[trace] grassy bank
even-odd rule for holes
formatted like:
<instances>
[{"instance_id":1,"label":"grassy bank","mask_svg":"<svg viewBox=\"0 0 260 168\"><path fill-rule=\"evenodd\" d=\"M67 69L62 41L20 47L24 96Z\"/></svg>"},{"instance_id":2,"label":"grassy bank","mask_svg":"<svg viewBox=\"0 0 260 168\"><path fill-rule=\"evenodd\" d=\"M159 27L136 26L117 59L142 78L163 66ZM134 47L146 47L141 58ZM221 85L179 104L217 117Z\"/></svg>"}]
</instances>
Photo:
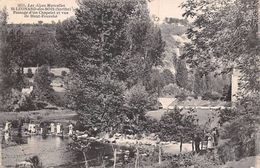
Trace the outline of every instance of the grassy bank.
<instances>
[{"instance_id":1,"label":"grassy bank","mask_svg":"<svg viewBox=\"0 0 260 168\"><path fill-rule=\"evenodd\" d=\"M21 118L29 118L33 120L35 120L39 122L44 121L65 121L74 120L78 117L77 116L76 112L69 110L66 109L58 110L43 109L43 110L32 111L20 112L0 112L0 125L2 126L6 121L11 120L15 120Z\"/></svg>"}]
</instances>

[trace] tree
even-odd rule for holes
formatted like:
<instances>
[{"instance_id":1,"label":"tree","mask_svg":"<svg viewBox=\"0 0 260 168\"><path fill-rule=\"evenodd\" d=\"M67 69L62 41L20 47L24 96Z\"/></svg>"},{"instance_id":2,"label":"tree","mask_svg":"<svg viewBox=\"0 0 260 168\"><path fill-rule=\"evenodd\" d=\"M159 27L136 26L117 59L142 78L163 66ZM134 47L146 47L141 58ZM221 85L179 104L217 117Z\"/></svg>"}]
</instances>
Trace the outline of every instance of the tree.
<instances>
[{"instance_id":1,"label":"tree","mask_svg":"<svg viewBox=\"0 0 260 168\"><path fill-rule=\"evenodd\" d=\"M2 9L4 10L0 11L0 96L1 110L7 110L3 107L7 107L6 105L12 97L12 89L14 84L13 82L14 66L11 61L10 57L8 57L9 46L7 42L7 37L8 33L7 28L7 13L6 9Z\"/></svg>"},{"instance_id":2,"label":"tree","mask_svg":"<svg viewBox=\"0 0 260 168\"><path fill-rule=\"evenodd\" d=\"M181 92L181 91L180 87L175 84L172 84L171 82L171 84L164 86L163 91L162 91L164 96L174 96L174 97L180 94Z\"/></svg>"},{"instance_id":3,"label":"tree","mask_svg":"<svg viewBox=\"0 0 260 168\"><path fill-rule=\"evenodd\" d=\"M235 155L235 159L240 159L244 157L253 156L257 155L257 145L258 143L257 138L257 134L259 127L259 108L260 110L259 101L259 94L252 94L254 95L250 95L250 97L244 98L240 101L240 103L237 107L230 110L222 110L220 114L221 118L221 124L223 124L224 132L225 130L223 137L228 140L227 143L230 147L231 146L234 151Z\"/></svg>"},{"instance_id":4,"label":"tree","mask_svg":"<svg viewBox=\"0 0 260 168\"><path fill-rule=\"evenodd\" d=\"M178 60L176 71L176 82L179 87L186 89L188 84L188 71L186 65L185 60Z\"/></svg>"},{"instance_id":5,"label":"tree","mask_svg":"<svg viewBox=\"0 0 260 168\"><path fill-rule=\"evenodd\" d=\"M158 96L162 96L161 95L162 90L165 85L165 83L164 79L162 75L159 71L158 69L154 69L150 75L150 80L149 78L148 83L146 87L146 88L149 93L157 93Z\"/></svg>"},{"instance_id":6,"label":"tree","mask_svg":"<svg viewBox=\"0 0 260 168\"><path fill-rule=\"evenodd\" d=\"M194 77L193 91L196 96L202 95L203 91L202 93L202 84L203 86L202 81L202 77L201 73L197 70L195 70Z\"/></svg>"},{"instance_id":7,"label":"tree","mask_svg":"<svg viewBox=\"0 0 260 168\"><path fill-rule=\"evenodd\" d=\"M37 100L49 102L52 102L53 100L53 93L54 91L51 85L51 77L49 71L48 66L42 66L38 68L37 71L34 76L34 80L33 87L32 96Z\"/></svg>"},{"instance_id":8,"label":"tree","mask_svg":"<svg viewBox=\"0 0 260 168\"><path fill-rule=\"evenodd\" d=\"M160 138L165 141L170 141L174 140L180 142L180 153L182 150L182 144L184 140L190 140L193 138L196 128L198 128L196 124L195 114L192 110L185 112L177 108L175 108L175 109L164 114L161 119L160 122L161 131L160 132Z\"/></svg>"},{"instance_id":9,"label":"tree","mask_svg":"<svg viewBox=\"0 0 260 168\"><path fill-rule=\"evenodd\" d=\"M149 109L150 102L149 101L149 96L147 92L146 91L144 86L140 84L137 84L128 90L125 95L126 102L126 106L128 107L130 113L130 119L132 119L137 126L139 122L139 120L145 119L145 113L147 109Z\"/></svg>"},{"instance_id":10,"label":"tree","mask_svg":"<svg viewBox=\"0 0 260 168\"><path fill-rule=\"evenodd\" d=\"M168 69L164 69L162 73L163 78L164 78L165 85L171 84L172 82L172 84L175 83L175 78L172 72Z\"/></svg>"},{"instance_id":11,"label":"tree","mask_svg":"<svg viewBox=\"0 0 260 168\"><path fill-rule=\"evenodd\" d=\"M160 63L163 50L163 44L158 27L151 22L148 12L146 1L140 0L135 0L131 1L125 0L121 1L113 0L106 1L92 0L85 0L80 2L79 7L76 11L76 18L63 22L60 30L57 30L57 39L64 52L69 54L72 60L69 66L71 70L70 79L68 86L69 106L79 111L81 123L87 126L101 128L98 130L103 131L109 127L112 127L118 130L126 112L122 107L124 103L123 93L126 88L130 88L138 83L142 83L147 87L152 68Z\"/></svg>"},{"instance_id":12,"label":"tree","mask_svg":"<svg viewBox=\"0 0 260 168\"><path fill-rule=\"evenodd\" d=\"M235 110L235 116L228 117L232 118L224 129L229 140L231 140L226 143L233 148L237 154L238 159L247 156L255 155L255 139L257 130L259 127L259 104L258 106L260 83L259 77L260 72L259 65L259 40L257 39L258 9L258 0L247 1L245 0L236 0L232 1L224 0L213 1L195 0L191 0L182 4L182 6L185 10L184 16L193 17L194 21L193 26L188 30L188 35L191 40L191 44L186 46L187 47L186 52L183 56L186 58L192 67L196 67L200 69L204 72L227 73L232 71L234 69L239 69L241 73L242 87L245 92L250 94L241 95L241 97L235 105L233 110Z\"/></svg>"},{"instance_id":13,"label":"tree","mask_svg":"<svg viewBox=\"0 0 260 168\"><path fill-rule=\"evenodd\" d=\"M186 46L186 51L183 56L185 57L192 67L199 67L204 72L208 72L225 73L230 72L234 68L240 69L243 74L243 78L245 87L256 92L260 89L259 80L252 80L259 78L259 58L258 54L259 48L257 37L257 25L258 21L257 14L258 13L257 8L258 1L256 0L249 1L241 0L230 1L226 0L210 1L199 0L199 1L192 0L182 4L182 6L185 10L184 16L195 18L192 27L187 31L188 36L191 40L190 44Z\"/></svg>"}]
</instances>

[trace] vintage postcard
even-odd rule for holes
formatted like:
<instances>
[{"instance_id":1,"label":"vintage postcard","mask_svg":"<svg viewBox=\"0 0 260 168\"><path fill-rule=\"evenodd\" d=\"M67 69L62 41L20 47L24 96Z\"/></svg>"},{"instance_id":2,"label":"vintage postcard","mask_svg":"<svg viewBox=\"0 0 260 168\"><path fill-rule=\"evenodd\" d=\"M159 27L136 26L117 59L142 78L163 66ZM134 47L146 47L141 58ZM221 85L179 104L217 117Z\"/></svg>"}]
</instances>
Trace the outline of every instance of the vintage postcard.
<instances>
[{"instance_id":1,"label":"vintage postcard","mask_svg":"<svg viewBox=\"0 0 260 168\"><path fill-rule=\"evenodd\" d=\"M260 101L260 90L259 23L258 14L260 9L258 0L0 0L0 168L91 168L255 168L260 168Z\"/></svg>"}]
</instances>

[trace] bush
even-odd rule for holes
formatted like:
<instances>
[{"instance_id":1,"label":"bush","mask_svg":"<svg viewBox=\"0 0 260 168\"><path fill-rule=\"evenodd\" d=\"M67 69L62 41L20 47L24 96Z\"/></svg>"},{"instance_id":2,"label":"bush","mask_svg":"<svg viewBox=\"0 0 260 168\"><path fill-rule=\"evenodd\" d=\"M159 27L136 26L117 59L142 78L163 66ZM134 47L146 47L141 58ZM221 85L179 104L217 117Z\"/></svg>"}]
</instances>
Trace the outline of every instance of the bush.
<instances>
[{"instance_id":1,"label":"bush","mask_svg":"<svg viewBox=\"0 0 260 168\"><path fill-rule=\"evenodd\" d=\"M166 96L175 96L181 93L181 90L178 85L177 87L177 84L171 84L173 83L169 84L165 86L164 87L162 91L163 95Z\"/></svg>"},{"instance_id":2,"label":"bush","mask_svg":"<svg viewBox=\"0 0 260 168\"><path fill-rule=\"evenodd\" d=\"M191 158L191 165L195 166L193 167L196 168L219 168L223 167L220 163L218 159L218 155L209 152L204 155L193 155Z\"/></svg>"},{"instance_id":3,"label":"bush","mask_svg":"<svg viewBox=\"0 0 260 168\"><path fill-rule=\"evenodd\" d=\"M231 88L232 90L231 85L225 85L223 88L221 100L227 101L231 101L231 96L232 98L231 93Z\"/></svg>"},{"instance_id":4,"label":"bush","mask_svg":"<svg viewBox=\"0 0 260 168\"><path fill-rule=\"evenodd\" d=\"M39 101L35 101L34 103L35 109L36 110L44 109L48 104L44 102Z\"/></svg>"},{"instance_id":5,"label":"bush","mask_svg":"<svg viewBox=\"0 0 260 168\"><path fill-rule=\"evenodd\" d=\"M61 74L63 77L67 76L67 72L66 71L62 71Z\"/></svg>"},{"instance_id":6,"label":"bush","mask_svg":"<svg viewBox=\"0 0 260 168\"><path fill-rule=\"evenodd\" d=\"M188 95L183 91L181 93L175 96L179 101L185 101L187 99Z\"/></svg>"},{"instance_id":7,"label":"bush","mask_svg":"<svg viewBox=\"0 0 260 168\"><path fill-rule=\"evenodd\" d=\"M53 93L54 101L53 99L53 104L60 107L66 107L68 100L65 98L67 98L65 94L66 93L59 92L55 92Z\"/></svg>"},{"instance_id":8,"label":"bush","mask_svg":"<svg viewBox=\"0 0 260 168\"><path fill-rule=\"evenodd\" d=\"M224 131L222 137L222 138L226 138L228 141L225 146L231 146L230 148L234 149L234 153L235 157L234 159L240 159L244 157L253 156L255 155L256 146L255 142L256 134L256 127L252 123L256 122L255 117L249 116L250 117L246 116L248 117L234 119L229 122L227 122L223 125ZM224 154L224 160L223 158L224 161L226 156L225 156ZM228 152L227 156L230 155ZM260 120L256 121L259 122L259 121Z\"/></svg>"},{"instance_id":9,"label":"bush","mask_svg":"<svg viewBox=\"0 0 260 168\"><path fill-rule=\"evenodd\" d=\"M226 109L221 109L218 111L219 117L219 124L222 125L226 122L230 121L235 118L237 114L235 110L231 109L224 108Z\"/></svg>"},{"instance_id":10,"label":"bush","mask_svg":"<svg viewBox=\"0 0 260 168\"><path fill-rule=\"evenodd\" d=\"M221 98L221 94L220 94L216 92L207 92L202 95L202 100L214 100L212 101L219 100Z\"/></svg>"},{"instance_id":11,"label":"bush","mask_svg":"<svg viewBox=\"0 0 260 168\"><path fill-rule=\"evenodd\" d=\"M217 148L217 153L221 162L223 163L227 163L225 162L236 160L235 152L235 148L234 148L233 144L229 143L231 142L227 142Z\"/></svg>"},{"instance_id":12,"label":"bush","mask_svg":"<svg viewBox=\"0 0 260 168\"><path fill-rule=\"evenodd\" d=\"M20 99L17 104L17 106L15 110L16 111L26 111L35 110L35 105L30 96L28 96L22 95Z\"/></svg>"}]
</instances>

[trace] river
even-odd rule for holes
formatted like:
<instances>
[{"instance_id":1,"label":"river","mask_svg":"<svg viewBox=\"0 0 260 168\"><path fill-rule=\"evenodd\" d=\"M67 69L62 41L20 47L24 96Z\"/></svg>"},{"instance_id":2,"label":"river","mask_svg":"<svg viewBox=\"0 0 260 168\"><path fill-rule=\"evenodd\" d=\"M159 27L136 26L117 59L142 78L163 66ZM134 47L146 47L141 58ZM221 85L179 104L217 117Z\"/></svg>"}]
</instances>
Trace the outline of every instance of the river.
<instances>
[{"instance_id":1,"label":"river","mask_svg":"<svg viewBox=\"0 0 260 168\"><path fill-rule=\"evenodd\" d=\"M64 138L53 136L48 136L47 138L43 138L40 136L32 136L25 138L26 143L20 145L16 145L3 147L2 152L2 163L4 167L14 167L17 163L36 155L38 156L44 167L67 167L71 168L75 167L80 167L78 163L84 161L81 153L68 149L68 144L73 141L69 138ZM112 154L110 146L102 147L97 148L93 149L87 153L88 159L92 159L97 160L99 156L103 155L103 158L105 154L109 158L111 158Z\"/></svg>"}]
</instances>

